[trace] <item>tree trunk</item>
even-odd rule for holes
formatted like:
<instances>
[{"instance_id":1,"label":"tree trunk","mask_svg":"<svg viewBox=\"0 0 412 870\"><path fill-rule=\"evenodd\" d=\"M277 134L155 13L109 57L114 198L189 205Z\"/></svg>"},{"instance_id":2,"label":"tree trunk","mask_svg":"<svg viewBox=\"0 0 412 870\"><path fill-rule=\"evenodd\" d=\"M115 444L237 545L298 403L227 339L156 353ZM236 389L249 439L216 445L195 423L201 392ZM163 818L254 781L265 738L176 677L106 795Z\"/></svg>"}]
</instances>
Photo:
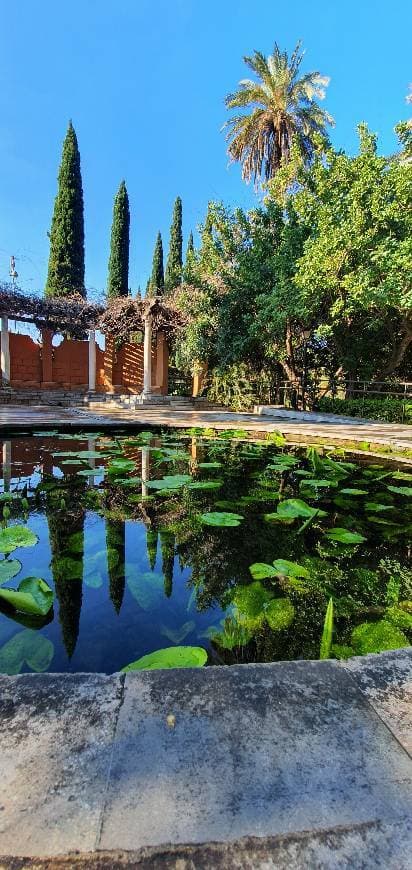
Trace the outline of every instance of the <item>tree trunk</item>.
<instances>
[{"instance_id":1,"label":"tree trunk","mask_svg":"<svg viewBox=\"0 0 412 870\"><path fill-rule=\"evenodd\" d=\"M412 323L405 318L401 325L401 334L403 334L401 341L397 344L395 344L390 358L387 363L377 374L374 380L376 381L383 380L393 374L394 371L399 367L403 360L408 349L412 342Z\"/></svg>"}]
</instances>

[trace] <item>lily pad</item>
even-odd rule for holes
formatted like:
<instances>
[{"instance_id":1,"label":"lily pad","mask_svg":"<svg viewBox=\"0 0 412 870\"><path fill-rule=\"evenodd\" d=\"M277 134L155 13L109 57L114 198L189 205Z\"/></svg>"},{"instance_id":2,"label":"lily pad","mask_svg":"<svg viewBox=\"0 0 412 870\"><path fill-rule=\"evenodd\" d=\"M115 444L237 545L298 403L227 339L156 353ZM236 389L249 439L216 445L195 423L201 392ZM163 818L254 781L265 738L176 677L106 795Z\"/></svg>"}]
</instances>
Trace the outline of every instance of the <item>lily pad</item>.
<instances>
[{"instance_id":1,"label":"lily pad","mask_svg":"<svg viewBox=\"0 0 412 870\"><path fill-rule=\"evenodd\" d=\"M364 508L369 512L379 512L389 510L393 510L394 506L392 505L382 504L374 502L365 502Z\"/></svg>"},{"instance_id":2,"label":"lily pad","mask_svg":"<svg viewBox=\"0 0 412 870\"><path fill-rule=\"evenodd\" d=\"M224 482L220 480L207 480L205 481L196 481L188 484L188 488L192 490L213 490L221 488Z\"/></svg>"},{"instance_id":3,"label":"lily pad","mask_svg":"<svg viewBox=\"0 0 412 870\"><path fill-rule=\"evenodd\" d=\"M15 609L21 612L36 615L43 616L47 614L52 606L54 598L54 594L52 590L45 581L40 578L28 577L21 581L17 590L0 587L0 599L3 599Z\"/></svg>"},{"instance_id":4,"label":"lily pad","mask_svg":"<svg viewBox=\"0 0 412 870\"><path fill-rule=\"evenodd\" d=\"M280 515L278 512L268 513L264 514L263 518L265 522L270 523L280 523L286 525L292 525L294 521L294 517Z\"/></svg>"},{"instance_id":5,"label":"lily pad","mask_svg":"<svg viewBox=\"0 0 412 870\"><path fill-rule=\"evenodd\" d=\"M0 563L0 585L8 581L18 574L21 569L21 563L17 560L2 560Z\"/></svg>"},{"instance_id":6,"label":"lily pad","mask_svg":"<svg viewBox=\"0 0 412 870\"><path fill-rule=\"evenodd\" d=\"M19 525L14 525L0 531L0 552L6 554L10 553L20 547L30 547L35 545L38 541L38 537L28 527Z\"/></svg>"},{"instance_id":7,"label":"lily pad","mask_svg":"<svg viewBox=\"0 0 412 870\"><path fill-rule=\"evenodd\" d=\"M391 475L393 479L412 481L412 474L407 472L397 471Z\"/></svg>"},{"instance_id":8,"label":"lily pad","mask_svg":"<svg viewBox=\"0 0 412 870\"><path fill-rule=\"evenodd\" d=\"M217 461L214 461L210 462L204 462L198 463L198 468L203 469L216 469L222 467L222 463L221 463Z\"/></svg>"},{"instance_id":9,"label":"lily pad","mask_svg":"<svg viewBox=\"0 0 412 870\"><path fill-rule=\"evenodd\" d=\"M189 483L192 479L190 475L179 474L175 475L170 475L158 480L153 480L147 481L147 487L155 489L160 490L166 490L177 489L186 484Z\"/></svg>"},{"instance_id":10,"label":"lily pad","mask_svg":"<svg viewBox=\"0 0 412 870\"><path fill-rule=\"evenodd\" d=\"M295 609L289 598L279 598L271 601L265 611L265 617L271 629L277 631L283 630L289 627L293 622L295 615Z\"/></svg>"},{"instance_id":11,"label":"lily pad","mask_svg":"<svg viewBox=\"0 0 412 870\"><path fill-rule=\"evenodd\" d=\"M297 577L309 578L310 574L307 568L298 564L294 562L282 559L278 559L273 562L273 564L277 575Z\"/></svg>"},{"instance_id":12,"label":"lily pad","mask_svg":"<svg viewBox=\"0 0 412 870\"><path fill-rule=\"evenodd\" d=\"M406 635L389 621L385 620L381 620L374 623L363 623L355 628L352 632L352 644L356 653L362 655L370 653L377 653L386 650L391 650L410 645Z\"/></svg>"},{"instance_id":13,"label":"lily pad","mask_svg":"<svg viewBox=\"0 0 412 870\"><path fill-rule=\"evenodd\" d=\"M164 649L158 650L142 657L123 668L122 671L127 672L136 670L202 667L207 661L207 651L201 647L181 646L175 646Z\"/></svg>"},{"instance_id":14,"label":"lily pad","mask_svg":"<svg viewBox=\"0 0 412 870\"><path fill-rule=\"evenodd\" d=\"M400 487L388 485L387 488L389 491L395 493L399 495L408 497L412 496L412 487Z\"/></svg>"},{"instance_id":15,"label":"lily pad","mask_svg":"<svg viewBox=\"0 0 412 870\"><path fill-rule=\"evenodd\" d=\"M235 527L240 525L244 517L236 513L226 512L211 512L200 515L201 522L207 525L217 527Z\"/></svg>"},{"instance_id":16,"label":"lily pad","mask_svg":"<svg viewBox=\"0 0 412 870\"><path fill-rule=\"evenodd\" d=\"M5 673L10 675L19 674L25 663L32 671L39 672L43 672L47 670L50 665L54 655L54 646L51 641L34 630L26 629L13 636L0 650L0 673Z\"/></svg>"},{"instance_id":17,"label":"lily pad","mask_svg":"<svg viewBox=\"0 0 412 870\"><path fill-rule=\"evenodd\" d=\"M300 499L287 499L279 503L277 510L277 514L282 517L293 518L303 517L305 518L313 516L316 512L320 516L328 516L325 511L312 507L304 501Z\"/></svg>"},{"instance_id":18,"label":"lily pad","mask_svg":"<svg viewBox=\"0 0 412 870\"><path fill-rule=\"evenodd\" d=\"M367 539L362 535L344 528L335 528L325 532L325 536L330 540L340 543L349 545L361 543Z\"/></svg>"},{"instance_id":19,"label":"lily pad","mask_svg":"<svg viewBox=\"0 0 412 870\"><path fill-rule=\"evenodd\" d=\"M323 488L336 487L338 483L334 480L326 479L306 479L306 478L301 481L300 486L302 488L306 487Z\"/></svg>"},{"instance_id":20,"label":"lily pad","mask_svg":"<svg viewBox=\"0 0 412 870\"><path fill-rule=\"evenodd\" d=\"M254 580L258 580L276 577L278 573L272 565L264 563L255 563L248 567L250 572Z\"/></svg>"},{"instance_id":21,"label":"lily pad","mask_svg":"<svg viewBox=\"0 0 412 870\"><path fill-rule=\"evenodd\" d=\"M355 496L368 495L368 491L364 490L365 489L349 488L342 488L340 491L341 494L346 495Z\"/></svg>"},{"instance_id":22,"label":"lily pad","mask_svg":"<svg viewBox=\"0 0 412 870\"><path fill-rule=\"evenodd\" d=\"M119 458L117 459L113 459L107 467L107 471L109 475L115 476L122 473L135 470L135 461L124 458Z\"/></svg>"}]
</instances>

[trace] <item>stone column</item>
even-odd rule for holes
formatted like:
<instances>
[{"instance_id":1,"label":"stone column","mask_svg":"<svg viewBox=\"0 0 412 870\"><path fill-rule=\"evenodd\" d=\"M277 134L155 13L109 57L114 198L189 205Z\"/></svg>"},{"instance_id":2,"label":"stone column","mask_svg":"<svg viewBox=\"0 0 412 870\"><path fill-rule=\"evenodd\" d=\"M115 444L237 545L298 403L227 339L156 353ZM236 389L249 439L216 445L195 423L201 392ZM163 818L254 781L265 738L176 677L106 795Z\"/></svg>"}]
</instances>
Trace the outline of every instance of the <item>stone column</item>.
<instances>
[{"instance_id":1,"label":"stone column","mask_svg":"<svg viewBox=\"0 0 412 870\"><path fill-rule=\"evenodd\" d=\"M159 331L157 335L156 372L155 384L159 390L161 395L167 395L168 391L168 374L169 352L166 336L163 332Z\"/></svg>"},{"instance_id":2,"label":"stone column","mask_svg":"<svg viewBox=\"0 0 412 870\"><path fill-rule=\"evenodd\" d=\"M8 318L7 316L1 316L1 375L3 384L9 384L10 380L10 356L9 341Z\"/></svg>"},{"instance_id":3,"label":"stone column","mask_svg":"<svg viewBox=\"0 0 412 870\"><path fill-rule=\"evenodd\" d=\"M52 347L53 331L49 329L42 329L41 333L42 337L42 384L43 388L47 388L53 386L53 368L52 357L53 349Z\"/></svg>"},{"instance_id":4,"label":"stone column","mask_svg":"<svg viewBox=\"0 0 412 870\"><path fill-rule=\"evenodd\" d=\"M147 497L148 493L147 480L149 479L150 471L150 453L148 447L141 447L141 488L142 498Z\"/></svg>"},{"instance_id":5,"label":"stone column","mask_svg":"<svg viewBox=\"0 0 412 870\"><path fill-rule=\"evenodd\" d=\"M207 363L203 363L199 362L196 365L193 375L192 393L192 397L197 397L201 392L203 388L204 383L208 368Z\"/></svg>"},{"instance_id":6,"label":"stone column","mask_svg":"<svg viewBox=\"0 0 412 870\"><path fill-rule=\"evenodd\" d=\"M89 381L88 386L89 392L94 392L96 388L96 347L95 330L91 329L89 332L89 344L88 351L89 349L88 359L89 377Z\"/></svg>"},{"instance_id":7,"label":"stone column","mask_svg":"<svg viewBox=\"0 0 412 870\"><path fill-rule=\"evenodd\" d=\"M151 354L152 350L152 320L150 315L147 315L144 322L144 371L143 392L143 396L149 396L151 393L152 377L151 373L152 365L152 358Z\"/></svg>"}]
</instances>

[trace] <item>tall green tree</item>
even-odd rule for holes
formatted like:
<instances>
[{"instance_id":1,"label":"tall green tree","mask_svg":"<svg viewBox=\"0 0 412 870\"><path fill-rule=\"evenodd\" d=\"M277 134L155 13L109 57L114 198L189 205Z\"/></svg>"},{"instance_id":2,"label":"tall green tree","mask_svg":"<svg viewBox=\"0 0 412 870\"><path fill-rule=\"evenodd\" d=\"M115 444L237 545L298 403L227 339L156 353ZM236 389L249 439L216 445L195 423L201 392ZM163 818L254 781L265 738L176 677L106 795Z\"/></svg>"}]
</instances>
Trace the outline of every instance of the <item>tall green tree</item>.
<instances>
[{"instance_id":1,"label":"tall green tree","mask_svg":"<svg viewBox=\"0 0 412 870\"><path fill-rule=\"evenodd\" d=\"M129 292L128 283L129 261L129 236L130 220L129 199L124 179L121 183L114 200L113 217L111 236L111 241L108 276L108 282L107 293L109 297L127 296Z\"/></svg>"},{"instance_id":2,"label":"tall green tree","mask_svg":"<svg viewBox=\"0 0 412 870\"><path fill-rule=\"evenodd\" d=\"M50 250L47 280L45 294L49 296L65 296L79 292L85 299L86 295L84 280L85 269L84 256L84 212L80 157L76 134L71 121L70 122L63 146L62 158L58 178L58 191L56 196L50 234Z\"/></svg>"},{"instance_id":3,"label":"tall green tree","mask_svg":"<svg viewBox=\"0 0 412 870\"><path fill-rule=\"evenodd\" d=\"M191 231L189 235L187 247L186 252L186 263L187 261L189 256L193 254L194 252L194 243L193 232Z\"/></svg>"},{"instance_id":4,"label":"tall green tree","mask_svg":"<svg viewBox=\"0 0 412 870\"><path fill-rule=\"evenodd\" d=\"M157 237L153 256L152 271L146 290L146 296L155 296L164 292L164 276L163 253L163 247L161 234L159 230Z\"/></svg>"},{"instance_id":5,"label":"tall green tree","mask_svg":"<svg viewBox=\"0 0 412 870\"><path fill-rule=\"evenodd\" d=\"M176 288L181 283L182 277L182 267L183 263L182 256L182 246L183 242L182 235L182 201L180 197L177 197L174 205L173 216L170 233L170 243L164 282L166 291L169 292Z\"/></svg>"},{"instance_id":6,"label":"tall green tree","mask_svg":"<svg viewBox=\"0 0 412 870\"><path fill-rule=\"evenodd\" d=\"M245 63L257 77L257 81L248 79L240 82L238 90L226 97L227 109L250 109L246 114L232 116L226 123L228 147L228 152L233 161L239 161L242 165L242 177L248 182L253 178L255 183L260 177L267 181L290 159L292 144L296 140L305 159L311 160L319 136L327 141L326 128L334 123L332 117L318 105L315 99L323 99L329 79L318 72L300 73L300 67L304 56L299 42L290 57L275 44L273 54L266 57L256 50L252 56L244 57Z\"/></svg>"}]
</instances>

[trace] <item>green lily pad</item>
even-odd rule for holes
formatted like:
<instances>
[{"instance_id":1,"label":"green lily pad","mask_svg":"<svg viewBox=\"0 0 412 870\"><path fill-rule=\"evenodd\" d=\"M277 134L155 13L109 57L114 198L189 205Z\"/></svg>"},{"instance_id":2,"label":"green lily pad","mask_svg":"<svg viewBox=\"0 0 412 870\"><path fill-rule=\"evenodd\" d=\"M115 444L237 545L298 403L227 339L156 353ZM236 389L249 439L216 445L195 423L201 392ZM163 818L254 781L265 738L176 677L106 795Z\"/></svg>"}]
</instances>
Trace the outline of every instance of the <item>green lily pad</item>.
<instances>
[{"instance_id":1,"label":"green lily pad","mask_svg":"<svg viewBox=\"0 0 412 870\"><path fill-rule=\"evenodd\" d=\"M54 646L51 641L34 630L26 629L13 636L0 650L0 673L12 675L19 674L25 663L32 671L39 672L43 672L47 670L50 665L54 655Z\"/></svg>"},{"instance_id":2,"label":"green lily pad","mask_svg":"<svg viewBox=\"0 0 412 870\"><path fill-rule=\"evenodd\" d=\"M294 517L283 516L276 512L271 512L273 513L268 513L264 514L263 518L265 522L270 523L280 523L286 525L292 525L294 521Z\"/></svg>"},{"instance_id":3,"label":"green lily pad","mask_svg":"<svg viewBox=\"0 0 412 870\"><path fill-rule=\"evenodd\" d=\"M298 577L309 578L310 576L308 569L294 562L282 559L278 559L273 562L273 564L277 575L281 574L279 575L290 577Z\"/></svg>"},{"instance_id":4,"label":"green lily pad","mask_svg":"<svg viewBox=\"0 0 412 870\"><path fill-rule=\"evenodd\" d=\"M301 481L300 486L301 488L306 487L323 488L336 487L337 485L336 480L324 479L306 479L306 478Z\"/></svg>"},{"instance_id":5,"label":"green lily pad","mask_svg":"<svg viewBox=\"0 0 412 870\"><path fill-rule=\"evenodd\" d=\"M21 569L21 563L17 560L2 560L0 563L0 585L8 581L18 574Z\"/></svg>"},{"instance_id":6,"label":"green lily pad","mask_svg":"<svg viewBox=\"0 0 412 870\"><path fill-rule=\"evenodd\" d=\"M16 549L22 547L29 547L33 546L38 542L38 538L27 526L16 525L0 530L0 553L8 554Z\"/></svg>"},{"instance_id":7,"label":"green lily pad","mask_svg":"<svg viewBox=\"0 0 412 870\"><path fill-rule=\"evenodd\" d=\"M364 490L365 489L349 488L344 488L340 490L341 495L359 496L364 495L368 495L368 491Z\"/></svg>"},{"instance_id":8,"label":"green lily pad","mask_svg":"<svg viewBox=\"0 0 412 870\"><path fill-rule=\"evenodd\" d=\"M394 506L392 505L382 504L374 502L365 502L364 508L369 512L379 512L389 510L393 510Z\"/></svg>"},{"instance_id":9,"label":"green lily pad","mask_svg":"<svg viewBox=\"0 0 412 870\"><path fill-rule=\"evenodd\" d=\"M258 580L276 577L278 573L272 565L264 563L255 563L248 567L250 572L254 580Z\"/></svg>"},{"instance_id":10,"label":"green lily pad","mask_svg":"<svg viewBox=\"0 0 412 870\"><path fill-rule=\"evenodd\" d=\"M217 527L234 527L239 526L244 517L236 513L226 512L211 512L200 515L201 522L207 525Z\"/></svg>"},{"instance_id":11,"label":"green lily pad","mask_svg":"<svg viewBox=\"0 0 412 870\"><path fill-rule=\"evenodd\" d=\"M142 657L123 668L122 671L127 672L136 670L202 667L207 662L207 652L202 647L180 646L176 646L158 650Z\"/></svg>"},{"instance_id":12,"label":"green lily pad","mask_svg":"<svg viewBox=\"0 0 412 870\"><path fill-rule=\"evenodd\" d=\"M340 543L345 544L356 544L361 543L367 539L362 535L344 528L335 528L325 532L325 536L330 540Z\"/></svg>"},{"instance_id":13,"label":"green lily pad","mask_svg":"<svg viewBox=\"0 0 412 870\"><path fill-rule=\"evenodd\" d=\"M40 578L28 577L21 581L17 590L0 587L0 599L3 599L15 609L20 612L42 616L46 615L52 606L54 598L54 594L52 590L45 581Z\"/></svg>"},{"instance_id":14,"label":"green lily pad","mask_svg":"<svg viewBox=\"0 0 412 870\"><path fill-rule=\"evenodd\" d=\"M377 653L386 650L396 649L410 645L406 635L389 621L385 620L381 620L374 623L363 623L355 628L352 632L352 644L356 653L362 655L370 653Z\"/></svg>"},{"instance_id":15,"label":"green lily pad","mask_svg":"<svg viewBox=\"0 0 412 870\"><path fill-rule=\"evenodd\" d=\"M397 471L391 475L393 479L412 481L412 474L400 471Z\"/></svg>"},{"instance_id":16,"label":"green lily pad","mask_svg":"<svg viewBox=\"0 0 412 870\"><path fill-rule=\"evenodd\" d=\"M196 481L188 484L188 488L192 490L213 490L221 488L224 482L220 480L207 480L205 481Z\"/></svg>"},{"instance_id":17,"label":"green lily pad","mask_svg":"<svg viewBox=\"0 0 412 870\"><path fill-rule=\"evenodd\" d=\"M271 629L277 631L283 630L289 627L293 622L295 615L295 609L289 598L279 598L271 601L265 611L265 617Z\"/></svg>"},{"instance_id":18,"label":"green lily pad","mask_svg":"<svg viewBox=\"0 0 412 870\"><path fill-rule=\"evenodd\" d=\"M192 481L191 475L178 474L176 475L170 475L158 480L153 480L147 481L147 486L154 489L161 490L171 490L179 488Z\"/></svg>"},{"instance_id":19,"label":"green lily pad","mask_svg":"<svg viewBox=\"0 0 412 870\"><path fill-rule=\"evenodd\" d=\"M221 463L217 461L213 461L209 462L204 462L198 463L198 468L203 469L216 469L222 467L222 463Z\"/></svg>"},{"instance_id":20,"label":"green lily pad","mask_svg":"<svg viewBox=\"0 0 412 870\"><path fill-rule=\"evenodd\" d=\"M282 517L291 518L295 518L302 517L307 518L313 516L316 512L318 516L328 516L325 511L312 507L304 501L300 499L287 499L280 502L277 509L277 514Z\"/></svg>"},{"instance_id":21,"label":"green lily pad","mask_svg":"<svg viewBox=\"0 0 412 870\"><path fill-rule=\"evenodd\" d=\"M109 475L115 476L122 473L135 470L135 461L124 458L119 458L117 459L113 459L107 467L107 471Z\"/></svg>"},{"instance_id":22,"label":"green lily pad","mask_svg":"<svg viewBox=\"0 0 412 870\"><path fill-rule=\"evenodd\" d=\"M412 496L412 487L400 487L388 485L387 488L389 491L400 495L408 497Z\"/></svg>"}]
</instances>

